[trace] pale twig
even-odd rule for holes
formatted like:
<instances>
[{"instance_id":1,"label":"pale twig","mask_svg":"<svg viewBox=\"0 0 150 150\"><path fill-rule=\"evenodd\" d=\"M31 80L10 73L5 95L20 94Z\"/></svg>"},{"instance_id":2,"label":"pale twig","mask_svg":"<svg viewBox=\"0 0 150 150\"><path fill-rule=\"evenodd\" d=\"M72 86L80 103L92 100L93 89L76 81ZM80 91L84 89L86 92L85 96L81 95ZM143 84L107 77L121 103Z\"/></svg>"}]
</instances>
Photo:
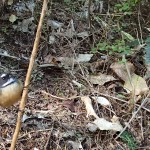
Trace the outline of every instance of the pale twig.
<instances>
[{"instance_id":1,"label":"pale twig","mask_svg":"<svg viewBox=\"0 0 150 150\"><path fill-rule=\"evenodd\" d=\"M16 127L13 137L11 144L10 150L15 150L15 147L18 137L21 126L22 118L26 102L27 98L28 88L28 86L30 83L31 74L33 69L34 64L36 56L37 56L38 47L40 39L42 27L43 22L45 14L46 14L47 4L47 0L44 0L43 3L42 11L41 14L39 22L37 29L36 36L34 43L34 44L31 56L29 65L27 73L25 82L24 87L27 87L25 88L24 88L23 92L22 97L19 108L20 112L19 110L18 115L16 126Z\"/></svg>"},{"instance_id":2,"label":"pale twig","mask_svg":"<svg viewBox=\"0 0 150 150\"><path fill-rule=\"evenodd\" d=\"M150 94L150 92L145 99L143 101L137 110L137 111L134 112L131 118L123 129L115 139L118 139L122 133L126 130L129 125L136 116L144 104L146 103L147 99L147 98Z\"/></svg>"},{"instance_id":3,"label":"pale twig","mask_svg":"<svg viewBox=\"0 0 150 150\"><path fill-rule=\"evenodd\" d=\"M107 94L99 93L100 95L114 99L125 103L127 103L129 102L122 99L112 96ZM146 108L143 106L142 107L142 109L147 110L145 111L150 112L150 110ZM135 104L135 106L140 107L141 105Z\"/></svg>"},{"instance_id":4,"label":"pale twig","mask_svg":"<svg viewBox=\"0 0 150 150\"><path fill-rule=\"evenodd\" d=\"M132 87L132 95L130 100L128 101L130 102L129 107L129 113L134 107L136 102L135 97L135 86L132 82L132 79L129 68L128 67L126 62L125 61L125 65L127 72L129 81ZM125 56L124 55L124 57L125 57Z\"/></svg>"},{"instance_id":5,"label":"pale twig","mask_svg":"<svg viewBox=\"0 0 150 150\"><path fill-rule=\"evenodd\" d=\"M56 96L49 93L47 93L47 92L42 90L41 93L45 94L51 97L62 100L73 99L77 98L81 98L83 96L73 96L66 98L68 97L65 98ZM127 103L129 102L122 99L106 94L96 92L98 93L98 94L102 96L111 98L115 100L121 101L122 102ZM150 110L146 108L143 106L142 105L142 109L147 110L145 111L150 112ZM140 107L140 105L136 104L134 104L138 107Z\"/></svg>"},{"instance_id":6,"label":"pale twig","mask_svg":"<svg viewBox=\"0 0 150 150\"><path fill-rule=\"evenodd\" d=\"M49 93L47 93L47 92L42 90L41 93L49 96L57 99L64 100L71 99L80 98L82 96L73 96L66 98L68 97L65 98L56 96Z\"/></svg>"}]
</instances>

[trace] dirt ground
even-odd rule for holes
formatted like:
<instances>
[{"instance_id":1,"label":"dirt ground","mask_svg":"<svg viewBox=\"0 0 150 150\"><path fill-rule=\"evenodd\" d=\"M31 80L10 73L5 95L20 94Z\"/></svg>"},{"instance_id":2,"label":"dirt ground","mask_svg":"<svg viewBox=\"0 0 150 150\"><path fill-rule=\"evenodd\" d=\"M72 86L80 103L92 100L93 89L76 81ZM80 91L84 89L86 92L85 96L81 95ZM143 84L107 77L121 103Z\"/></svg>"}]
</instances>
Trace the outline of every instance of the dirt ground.
<instances>
[{"instance_id":1,"label":"dirt ground","mask_svg":"<svg viewBox=\"0 0 150 150\"><path fill-rule=\"evenodd\" d=\"M110 68L111 64L121 59L121 55L118 53L109 54L105 51L93 52L92 48L96 47L98 42L104 39L113 43L115 38L121 38L116 29L123 30L136 38L145 39L149 36L146 28L150 28L150 6L149 2L145 0L139 2L130 15L122 14L113 11L114 6L118 1L103 1L103 9L101 10L100 3L96 8L91 4L93 8L91 15L90 22L84 13L88 10L88 6L83 1L71 2L72 1L49 2L46 16L44 20L38 54L33 71L29 88L28 99L22 121L22 125L16 147L16 150L79 150L137 150L148 150L150 146L150 98L132 119L133 114L136 112L147 95L142 95L132 112L128 112L128 104L130 97L122 88L123 83ZM40 15L42 6L42 2L37 0L21 1L14 0L12 5L5 4L0 6L1 17L0 18L0 72L8 72L8 70L15 76L24 82L26 75L29 61L35 37L36 29ZM120 123L124 128L132 118L126 130L127 138L116 138L120 132L109 130L102 130L90 131L87 125L95 120L93 116L87 116L87 111L84 103L81 99L82 96L102 96L108 99L112 107L104 107L92 100L92 105L97 115L110 121L114 115L118 117ZM17 115L19 106L19 102L10 108L4 108L0 107L0 149L3 150L9 149L16 124ZM139 50L127 56L127 60L133 63L135 67L135 72L143 78L146 72L146 67L143 60L144 55L143 50ZM87 76L91 74L95 75L100 72L114 77L118 80L106 82L102 85L93 85L89 80ZM68 58L76 58L80 54L94 54L90 60L84 63L70 64ZM119 97L119 90L121 90L123 97ZM67 62L62 62L62 58L66 58ZM149 87L149 80L146 81ZM104 28L104 23L108 25Z\"/></svg>"}]
</instances>

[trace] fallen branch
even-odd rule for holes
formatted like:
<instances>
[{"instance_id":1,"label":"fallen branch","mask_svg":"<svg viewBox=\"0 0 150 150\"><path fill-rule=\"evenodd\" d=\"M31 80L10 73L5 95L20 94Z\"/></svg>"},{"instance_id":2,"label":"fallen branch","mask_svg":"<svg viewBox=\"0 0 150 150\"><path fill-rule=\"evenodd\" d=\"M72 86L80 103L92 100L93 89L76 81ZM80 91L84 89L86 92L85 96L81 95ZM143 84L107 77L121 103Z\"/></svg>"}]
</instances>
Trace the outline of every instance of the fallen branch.
<instances>
[{"instance_id":1,"label":"fallen branch","mask_svg":"<svg viewBox=\"0 0 150 150\"><path fill-rule=\"evenodd\" d=\"M83 97L79 95L80 96L73 96L66 98L68 97L65 98L56 96L51 94L52 93L47 93L46 91L42 90L41 89L41 93L49 96L53 98L59 99L62 100L69 100ZM129 102L124 100L110 95L97 92L95 93L97 93L101 96L102 96L114 99L115 100L116 100L129 104L127 103ZM142 109L147 110L145 111L150 112L150 110L149 109L144 107L143 105L142 108ZM142 105L136 104L135 105L135 106L139 107Z\"/></svg>"},{"instance_id":2,"label":"fallen branch","mask_svg":"<svg viewBox=\"0 0 150 150\"><path fill-rule=\"evenodd\" d=\"M147 101L148 96L149 98L150 92L145 99L143 101L137 110L138 111L135 111L132 115L132 116L126 125L123 129L115 139L117 140L121 135L130 125L130 124L136 116L142 107L143 105L144 107L144 105Z\"/></svg>"},{"instance_id":3,"label":"fallen branch","mask_svg":"<svg viewBox=\"0 0 150 150\"><path fill-rule=\"evenodd\" d=\"M37 56L38 47L41 34L43 20L46 12L47 6L47 0L44 0L43 3L42 11L41 14L37 30L33 48L31 56L29 65L27 73L25 82L24 87L27 87L25 88L24 88L21 101L20 103L18 115L16 126L16 127L13 137L11 144L10 150L15 150L15 147L18 137L21 126L21 123L24 110L27 98L28 90L28 86L30 82L31 75L33 68L36 56Z\"/></svg>"}]
</instances>

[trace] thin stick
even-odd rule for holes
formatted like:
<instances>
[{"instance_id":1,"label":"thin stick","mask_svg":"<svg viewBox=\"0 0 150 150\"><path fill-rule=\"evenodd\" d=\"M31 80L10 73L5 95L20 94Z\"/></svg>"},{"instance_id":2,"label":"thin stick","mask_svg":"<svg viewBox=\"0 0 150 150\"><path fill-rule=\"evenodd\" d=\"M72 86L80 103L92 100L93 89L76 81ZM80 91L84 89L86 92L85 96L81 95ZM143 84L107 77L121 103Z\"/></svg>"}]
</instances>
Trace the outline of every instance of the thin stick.
<instances>
[{"instance_id":1,"label":"thin stick","mask_svg":"<svg viewBox=\"0 0 150 150\"><path fill-rule=\"evenodd\" d=\"M42 90L41 93L49 96L53 98L54 98L62 100L67 100L68 98L68 100L77 98L81 98L83 96L73 96L66 98L56 96L49 93L47 93L47 92ZM97 92L95 93L97 93L102 96L103 96L117 100L125 103L127 103L129 102L124 100L110 95ZM142 109L147 110L145 111L150 112L150 110L149 109L144 107L143 105L142 108ZM140 105L136 104L134 104L138 107L140 107Z\"/></svg>"},{"instance_id":2,"label":"thin stick","mask_svg":"<svg viewBox=\"0 0 150 150\"><path fill-rule=\"evenodd\" d=\"M13 137L11 144L10 150L15 150L15 147L18 137L21 126L21 122L25 106L26 103L28 90L28 86L30 83L31 74L33 69L34 64L38 49L39 42L41 34L43 20L46 13L47 5L47 0L44 0L43 3L42 11L41 14L37 30L36 35L35 42L34 40L34 45L31 56L29 65L27 73L25 82L24 87L27 87L27 88L24 88L23 92L22 97L19 108L20 112L19 110L18 115L16 126L16 127Z\"/></svg>"},{"instance_id":3,"label":"thin stick","mask_svg":"<svg viewBox=\"0 0 150 150\"><path fill-rule=\"evenodd\" d=\"M127 128L136 116L142 107L142 105L143 107L146 102L148 97L149 97L150 93L149 93L145 99L144 99L142 103L137 110L138 111L135 111L130 119L126 125L123 129L115 139L118 139L121 135Z\"/></svg>"}]
</instances>

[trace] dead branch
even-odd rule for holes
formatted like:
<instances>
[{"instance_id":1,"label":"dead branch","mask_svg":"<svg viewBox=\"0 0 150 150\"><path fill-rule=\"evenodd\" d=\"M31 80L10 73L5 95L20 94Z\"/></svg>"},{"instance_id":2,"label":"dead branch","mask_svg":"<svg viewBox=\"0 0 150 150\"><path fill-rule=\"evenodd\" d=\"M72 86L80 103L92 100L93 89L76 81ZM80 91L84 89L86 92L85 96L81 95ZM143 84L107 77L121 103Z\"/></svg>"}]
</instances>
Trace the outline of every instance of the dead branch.
<instances>
[{"instance_id":1,"label":"dead branch","mask_svg":"<svg viewBox=\"0 0 150 150\"><path fill-rule=\"evenodd\" d=\"M44 0L43 3L42 11L41 14L37 30L33 48L31 56L29 65L27 73L25 82L24 87L27 87L25 88L24 88L23 92L22 97L19 108L17 121L16 126L16 127L13 137L11 144L10 150L15 150L15 147L18 137L21 126L21 122L25 106L27 98L28 88L28 86L30 82L31 75L33 68L36 56L37 56L38 47L40 39L42 27L42 22L43 24L44 17L46 13L47 5L47 0Z\"/></svg>"}]
</instances>

